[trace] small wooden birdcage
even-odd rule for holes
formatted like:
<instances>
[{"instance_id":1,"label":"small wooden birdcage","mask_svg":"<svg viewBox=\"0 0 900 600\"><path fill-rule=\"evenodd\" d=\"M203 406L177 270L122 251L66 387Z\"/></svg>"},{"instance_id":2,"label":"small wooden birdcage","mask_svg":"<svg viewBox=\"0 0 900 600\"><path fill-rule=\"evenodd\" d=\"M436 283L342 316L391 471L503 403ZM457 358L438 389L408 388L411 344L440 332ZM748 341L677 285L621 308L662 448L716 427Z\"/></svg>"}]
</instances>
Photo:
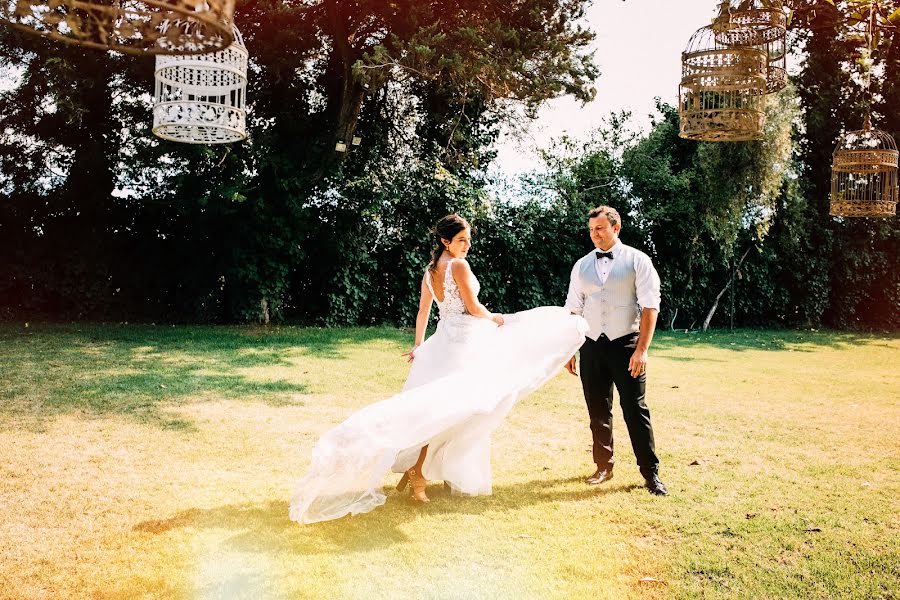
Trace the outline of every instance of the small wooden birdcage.
<instances>
[{"instance_id":1,"label":"small wooden birdcage","mask_svg":"<svg viewBox=\"0 0 900 600\"><path fill-rule=\"evenodd\" d=\"M232 143L246 138L246 96L248 53L239 30L233 26L233 44L223 51L200 55L171 56L159 55L156 59L153 133L161 138L184 143L201 144Z\"/></svg>"},{"instance_id":2,"label":"small wooden birdcage","mask_svg":"<svg viewBox=\"0 0 900 600\"><path fill-rule=\"evenodd\" d=\"M728 47L757 47L767 54L767 93L774 93L786 87L788 81L786 65L787 49L787 16L782 7L767 6L763 0L751 0L740 5L736 11L732 13L729 2L723 2L721 14L714 20L713 27L716 32L717 41Z\"/></svg>"},{"instance_id":3,"label":"small wooden birdcage","mask_svg":"<svg viewBox=\"0 0 900 600\"><path fill-rule=\"evenodd\" d=\"M787 36L766 43L766 50L768 58L767 73L767 93L775 93L785 88L788 82L787 65Z\"/></svg>"},{"instance_id":4,"label":"small wooden birdcage","mask_svg":"<svg viewBox=\"0 0 900 600\"><path fill-rule=\"evenodd\" d=\"M0 22L26 32L43 36L53 40L104 50L113 50L133 54L196 54L224 49L232 43L231 23L233 19L235 0L0 0Z\"/></svg>"},{"instance_id":5,"label":"small wooden birdcage","mask_svg":"<svg viewBox=\"0 0 900 600\"><path fill-rule=\"evenodd\" d=\"M680 136L687 139L707 141L742 141L760 139L764 134L767 54L757 47L729 46L717 41L714 29L708 26L700 29L692 37L682 55L682 78L679 92Z\"/></svg>"},{"instance_id":6,"label":"small wooden birdcage","mask_svg":"<svg viewBox=\"0 0 900 600\"><path fill-rule=\"evenodd\" d=\"M867 116L863 129L846 133L840 137L833 155L830 207L830 215L848 217L881 217L895 215L900 190L898 186L898 159L900 155L893 137L882 131L872 128L870 120Z\"/></svg>"}]
</instances>

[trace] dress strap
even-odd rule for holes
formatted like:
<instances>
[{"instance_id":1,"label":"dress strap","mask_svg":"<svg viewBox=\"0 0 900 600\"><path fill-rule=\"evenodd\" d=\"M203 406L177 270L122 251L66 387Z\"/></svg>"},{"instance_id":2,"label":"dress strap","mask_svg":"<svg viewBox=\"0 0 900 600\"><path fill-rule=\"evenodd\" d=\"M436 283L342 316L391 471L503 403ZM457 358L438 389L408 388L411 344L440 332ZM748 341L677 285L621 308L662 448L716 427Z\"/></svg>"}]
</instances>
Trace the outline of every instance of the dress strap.
<instances>
[{"instance_id":1,"label":"dress strap","mask_svg":"<svg viewBox=\"0 0 900 600\"><path fill-rule=\"evenodd\" d=\"M451 286L457 287L456 282L452 274L452 266L453 262L458 259L450 259L447 263L446 270L444 278L444 285L445 291L447 288L447 282L449 281Z\"/></svg>"},{"instance_id":2,"label":"dress strap","mask_svg":"<svg viewBox=\"0 0 900 600\"><path fill-rule=\"evenodd\" d=\"M425 270L424 277L425 283L432 295L436 299L435 293L433 287L431 279L431 271L428 269Z\"/></svg>"}]
</instances>

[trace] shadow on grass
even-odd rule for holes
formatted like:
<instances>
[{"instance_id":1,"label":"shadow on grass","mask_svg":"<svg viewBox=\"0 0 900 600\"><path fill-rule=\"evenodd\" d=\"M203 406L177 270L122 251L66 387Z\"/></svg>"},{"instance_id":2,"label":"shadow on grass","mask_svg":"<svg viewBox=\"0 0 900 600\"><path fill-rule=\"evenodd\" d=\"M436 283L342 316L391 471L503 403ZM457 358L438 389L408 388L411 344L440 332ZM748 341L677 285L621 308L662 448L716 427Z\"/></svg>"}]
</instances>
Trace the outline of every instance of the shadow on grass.
<instances>
[{"instance_id":1,"label":"shadow on grass","mask_svg":"<svg viewBox=\"0 0 900 600\"><path fill-rule=\"evenodd\" d=\"M653 352L653 358L661 358L676 362L686 362L690 363L701 362L713 362L726 363L731 361L723 359L703 357L703 358L692 356L680 356L669 354L662 354L658 352Z\"/></svg>"},{"instance_id":2,"label":"shadow on grass","mask_svg":"<svg viewBox=\"0 0 900 600\"><path fill-rule=\"evenodd\" d=\"M115 376L103 376L76 382L69 388L58 389L47 399L47 406L57 414L75 409L94 415L116 414L133 416L144 422L157 424L168 429L192 429L190 423L181 419L173 418L161 410L161 405L189 397L203 397L262 400L271 405L302 405L301 401L290 400L290 395L307 393L309 386L283 381L260 382L236 375L197 375L189 369L167 368L156 366L144 373Z\"/></svg>"},{"instance_id":3,"label":"shadow on grass","mask_svg":"<svg viewBox=\"0 0 900 600\"><path fill-rule=\"evenodd\" d=\"M581 482L580 478L534 481L513 485L496 487L492 496L468 497L452 496L438 486L431 485L427 491L432 501L426 505L417 504L405 495L390 490L386 504L369 513L308 525L300 525L288 519L289 506L286 501L273 501L260 504L228 505L205 510L191 508L168 519L145 521L135 526L133 530L150 534L164 534L170 530L184 528L233 530L234 534L226 543L236 551L269 553L273 551L306 554L339 554L383 549L409 540L399 527L422 516L466 514L504 513L525 506L550 502L587 500L608 494L625 493L641 487L637 484L581 487L576 490L559 487Z\"/></svg>"},{"instance_id":4,"label":"shadow on grass","mask_svg":"<svg viewBox=\"0 0 900 600\"><path fill-rule=\"evenodd\" d=\"M893 333L862 333L835 331L803 330L739 329L734 331L722 330L712 330L705 332L686 333L678 331L657 331L653 341L655 351L690 348L713 348L722 350L741 351L753 350L774 351L790 350L798 352L814 352L822 348L841 349L863 346L873 346L895 348L900 340L900 335ZM667 356L672 360L698 360L690 358Z\"/></svg>"},{"instance_id":5,"label":"shadow on grass","mask_svg":"<svg viewBox=\"0 0 900 600\"><path fill-rule=\"evenodd\" d=\"M31 338L55 339L61 344L109 344L126 349L156 347L170 351L186 351L194 355L221 358L222 352L247 351L252 353L225 357L229 365L237 367L264 364L278 364L282 350L301 348L308 355L323 358L340 358L345 356L343 349L348 344L361 343L375 340L408 341L410 334L394 328L327 328L276 326L270 328L253 326L175 326L96 324L33 324L28 328L10 324L0 324L0 340L13 343Z\"/></svg>"},{"instance_id":6,"label":"shadow on grass","mask_svg":"<svg viewBox=\"0 0 900 600\"><path fill-rule=\"evenodd\" d=\"M162 409L163 404L176 404L198 398L250 399L276 405L297 404L299 395L317 392L309 387L315 377L296 370L299 359L345 360L350 350L370 342L384 342L402 348L410 341L410 333L391 328L341 328L174 326L89 324L40 324L29 326L0 323L0 413L38 422L59 413L76 412L96 415L121 414L146 423L169 428L188 428L188 422L173 418ZM736 351L761 350L812 352L822 348L843 348L867 345L897 347L898 334L868 334L822 331L752 330L723 331L718 330L700 334L658 332L654 344L655 355L675 361L728 361L728 354L717 357L683 355L687 348L705 348ZM240 371L276 367L293 370L289 380L261 381Z\"/></svg>"},{"instance_id":7,"label":"shadow on grass","mask_svg":"<svg viewBox=\"0 0 900 600\"><path fill-rule=\"evenodd\" d=\"M403 345L410 335L395 329L334 329L279 327L160 327L148 325L38 325L28 327L0 324L0 412L40 420L64 412L79 412L97 415L120 414L134 417L141 421L170 428L189 428L189 423L169 417L161 409L162 403L174 404L195 398L250 399L276 405L298 404L297 395L311 393L308 377L301 370L289 380L261 381L238 371L277 366L296 370L298 357L336 360L346 357L346 349L375 340Z\"/></svg>"}]
</instances>

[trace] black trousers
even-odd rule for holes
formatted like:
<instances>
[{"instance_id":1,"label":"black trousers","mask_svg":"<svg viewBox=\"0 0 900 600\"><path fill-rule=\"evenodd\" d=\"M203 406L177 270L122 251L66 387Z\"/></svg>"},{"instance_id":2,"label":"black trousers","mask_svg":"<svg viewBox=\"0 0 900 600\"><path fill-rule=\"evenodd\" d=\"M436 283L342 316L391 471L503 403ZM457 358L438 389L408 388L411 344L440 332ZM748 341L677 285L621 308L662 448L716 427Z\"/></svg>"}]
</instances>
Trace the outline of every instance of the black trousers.
<instances>
[{"instance_id":1,"label":"black trousers","mask_svg":"<svg viewBox=\"0 0 900 600\"><path fill-rule=\"evenodd\" d=\"M614 464L612 419L613 387L617 389L624 418L631 440L633 450L642 474L647 478L657 471L659 462L655 450L655 445L649 410L645 401L646 372L635 378L631 376L628 366L639 335L635 333L612 340L603 335L596 341L587 338L580 351L580 374L590 419L590 426L593 438L593 460L600 467Z\"/></svg>"}]
</instances>

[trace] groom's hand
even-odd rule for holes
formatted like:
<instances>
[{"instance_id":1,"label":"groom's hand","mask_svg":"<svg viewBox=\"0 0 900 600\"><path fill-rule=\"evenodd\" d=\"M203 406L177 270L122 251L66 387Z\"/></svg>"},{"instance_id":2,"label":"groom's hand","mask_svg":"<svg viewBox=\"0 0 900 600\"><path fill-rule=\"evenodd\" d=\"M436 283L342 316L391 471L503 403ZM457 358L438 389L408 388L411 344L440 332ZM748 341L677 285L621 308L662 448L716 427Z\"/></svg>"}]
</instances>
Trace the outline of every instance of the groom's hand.
<instances>
[{"instance_id":1,"label":"groom's hand","mask_svg":"<svg viewBox=\"0 0 900 600\"><path fill-rule=\"evenodd\" d=\"M648 358L648 354L646 350L642 351L636 349L629 362L629 370L632 377L636 378L646 371L646 366Z\"/></svg>"},{"instance_id":2,"label":"groom's hand","mask_svg":"<svg viewBox=\"0 0 900 600\"><path fill-rule=\"evenodd\" d=\"M574 355L566 364L565 366L569 373L573 375L577 376L576 362L576 358Z\"/></svg>"}]
</instances>

